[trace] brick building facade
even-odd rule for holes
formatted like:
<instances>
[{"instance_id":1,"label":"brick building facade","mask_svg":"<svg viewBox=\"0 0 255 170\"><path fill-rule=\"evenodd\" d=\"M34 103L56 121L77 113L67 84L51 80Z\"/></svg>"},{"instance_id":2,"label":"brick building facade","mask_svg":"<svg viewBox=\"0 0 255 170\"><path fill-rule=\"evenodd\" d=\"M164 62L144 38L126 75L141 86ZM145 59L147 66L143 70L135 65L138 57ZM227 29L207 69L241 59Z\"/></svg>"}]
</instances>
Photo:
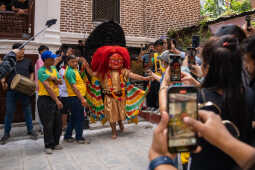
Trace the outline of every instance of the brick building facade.
<instances>
[{"instance_id":1,"label":"brick building facade","mask_svg":"<svg viewBox=\"0 0 255 170\"><path fill-rule=\"evenodd\" d=\"M130 39L138 42L134 44L129 44L132 46L139 46L139 43L143 43L147 41L153 41L163 35L166 35L169 29L178 29L189 26L193 25L199 22L200 18L200 0L164 0L166 1L158 0L120 0L120 23L126 33L128 44ZM61 0L60 32L76 33L88 35L98 23L93 22L93 0Z\"/></svg>"}]
</instances>

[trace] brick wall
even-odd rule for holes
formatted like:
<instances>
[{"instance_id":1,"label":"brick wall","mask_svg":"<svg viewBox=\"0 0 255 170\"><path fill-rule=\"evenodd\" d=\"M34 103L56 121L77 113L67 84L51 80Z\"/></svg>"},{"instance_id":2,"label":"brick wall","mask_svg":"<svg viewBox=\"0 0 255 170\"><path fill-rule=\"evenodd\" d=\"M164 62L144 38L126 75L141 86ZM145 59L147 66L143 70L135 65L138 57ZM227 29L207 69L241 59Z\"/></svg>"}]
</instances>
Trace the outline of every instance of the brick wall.
<instances>
[{"instance_id":1,"label":"brick wall","mask_svg":"<svg viewBox=\"0 0 255 170\"><path fill-rule=\"evenodd\" d=\"M120 0L120 22L127 36L144 37L155 38L160 36L166 34L169 28L176 28L176 29L193 25L199 21L200 17L200 0L164 0L166 1L158 0ZM95 26L92 21L92 0L61 0L61 27L60 25L61 32L90 33Z\"/></svg>"},{"instance_id":2,"label":"brick wall","mask_svg":"<svg viewBox=\"0 0 255 170\"><path fill-rule=\"evenodd\" d=\"M145 28L147 36L157 36L166 34L169 29L179 29L184 27L188 27L198 23L198 22L200 18L200 0L169 0L165 1L159 0L147 0L147 3L145 11L146 21L146 28Z\"/></svg>"}]
</instances>

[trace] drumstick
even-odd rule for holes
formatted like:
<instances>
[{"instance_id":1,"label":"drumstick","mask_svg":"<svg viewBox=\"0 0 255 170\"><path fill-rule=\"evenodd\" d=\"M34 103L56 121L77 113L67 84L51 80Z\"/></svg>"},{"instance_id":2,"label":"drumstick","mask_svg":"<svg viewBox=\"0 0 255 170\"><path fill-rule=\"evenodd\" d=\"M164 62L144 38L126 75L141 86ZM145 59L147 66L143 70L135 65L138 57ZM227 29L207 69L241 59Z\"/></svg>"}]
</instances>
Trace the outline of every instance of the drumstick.
<instances>
[{"instance_id":1,"label":"drumstick","mask_svg":"<svg viewBox=\"0 0 255 170\"><path fill-rule=\"evenodd\" d=\"M22 49L35 38L42 33L52 26L56 24L57 20L58 19L50 19L49 21L48 19L45 25L46 27L39 32L28 40L23 43L18 49Z\"/></svg>"}]
</instances>

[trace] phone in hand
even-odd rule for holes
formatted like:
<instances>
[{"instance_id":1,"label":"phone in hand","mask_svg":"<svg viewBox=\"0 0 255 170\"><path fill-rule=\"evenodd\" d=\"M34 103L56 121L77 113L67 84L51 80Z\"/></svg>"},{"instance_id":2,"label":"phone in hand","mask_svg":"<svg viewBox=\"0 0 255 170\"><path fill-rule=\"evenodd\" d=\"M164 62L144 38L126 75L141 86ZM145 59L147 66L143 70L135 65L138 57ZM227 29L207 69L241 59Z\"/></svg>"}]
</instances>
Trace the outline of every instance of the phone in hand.
<instances>
[{"instance_id":1,"label":"phone in hand","mask_svg":"<svg viewBox=\"0 0 255 170\"><path fill-rule=\"evenodd\" d=\"M198 91L196 87L180 86L175 86L177 87L172 87L168 89L167 96L167 101L169 118L168 129L168 140L167 138L168 148L169 152L172 153L189 152L195 150L197 146L198 142L197 138L197 134L184 124L183 119L187 116L191 117L195 119L198 119Z\"/></svg>"},{"instance_id":2,"label":"phone in hand","mask_svg":"<svg viewBox=\"0 0 255 170\"><path fill-rule=\"evenodd\" d=\"M195 57L197 52L196 48L190 47L191 48L187 48L188 61L189 67L192 65L196 65L196 62Z\"/></svg>"},{"instance_id":3,"label":"phone in hand","mask_svg":"<svg viewBox=\"0 0 255 170\"><path fill-rule=\"evenodd\" d=\"M181 63L182 65L181 57L180 55L172 54L170 56L170 76L171 74L170 81L173 82L180 82L181 80Z\"/></svg>"},{"instance_id":4,"label":"phone in hand","mask_svg":"<svg viewBox=\"0 0 255 170\"><path fill-rule=\"evenodd\" d=\"M247 25L247 31L250 31L251 29L251 16L247 15L245 19L246 19Z\"/></svg>"}]
</instances>

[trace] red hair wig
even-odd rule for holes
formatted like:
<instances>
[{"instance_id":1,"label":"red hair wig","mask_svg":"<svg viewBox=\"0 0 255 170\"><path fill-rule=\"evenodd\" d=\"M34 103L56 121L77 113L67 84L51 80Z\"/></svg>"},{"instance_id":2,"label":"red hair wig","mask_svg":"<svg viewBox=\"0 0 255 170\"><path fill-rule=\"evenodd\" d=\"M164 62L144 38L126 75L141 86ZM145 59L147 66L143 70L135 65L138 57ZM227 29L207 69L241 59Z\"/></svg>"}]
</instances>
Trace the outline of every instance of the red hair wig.
<instances>
[{"instance_id":1,"label":"red hair wig","mask_svg":"<svg viewBox=\"0 0 255 170\"><path fill-rule=\"evenodd\" d=\"M102 76L104 77L105 73L109 70L109 57L116 53L123 57L124 62L123 63L123 68L129 69L130 67L130 56L128 51L126 48L119 46L104 46L97 49L93 56L91 66L92 64L92 69L93 71L98 73Z\"/></svg>"}]
</instances>

